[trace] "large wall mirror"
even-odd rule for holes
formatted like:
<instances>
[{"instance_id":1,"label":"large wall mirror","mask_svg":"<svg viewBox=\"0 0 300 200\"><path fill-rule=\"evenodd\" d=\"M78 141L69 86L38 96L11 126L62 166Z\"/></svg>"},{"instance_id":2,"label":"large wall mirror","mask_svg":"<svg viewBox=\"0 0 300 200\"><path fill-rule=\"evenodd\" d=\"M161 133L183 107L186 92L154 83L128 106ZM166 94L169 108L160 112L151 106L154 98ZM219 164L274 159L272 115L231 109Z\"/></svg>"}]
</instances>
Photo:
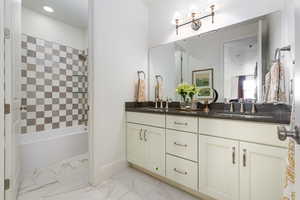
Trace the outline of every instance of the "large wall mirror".
<instances>
[{"instance_id":1,"label":"large wall mirror","mask_svg":"<svg viewBox=\"0 0 300 200\"><path fill-rule=\"evenodd\" d=\"M243 99L248 100L255 101L260 103L264 101L264 84L265 76L273 63L275 50L283 45L282 41L284 36L281 12L274 12L274 13L221 29L183 40L155 47L150 49L149 82L149 100L155 101L155 86L157 82L156 78L159 74L162 78L163 97L177 101L181 98L176 94L175 90L178 84L183 83L194 84L200 87L214 88L219 94L218 102L223 102L224 99L233 100Z\"/></svg>"}]
</instances>

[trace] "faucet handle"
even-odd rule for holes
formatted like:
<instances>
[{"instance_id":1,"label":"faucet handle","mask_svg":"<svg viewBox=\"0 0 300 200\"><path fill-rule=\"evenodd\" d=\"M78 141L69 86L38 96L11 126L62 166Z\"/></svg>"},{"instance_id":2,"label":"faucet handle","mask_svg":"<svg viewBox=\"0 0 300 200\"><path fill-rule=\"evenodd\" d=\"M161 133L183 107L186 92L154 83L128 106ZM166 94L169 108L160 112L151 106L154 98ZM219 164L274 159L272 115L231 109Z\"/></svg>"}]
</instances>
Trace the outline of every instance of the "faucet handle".
<instances>
[{"instance_id":1,"label":"faucet handle","mask_svg":"<svg viewBox=\"0 0 300 200\"><path fill-rule=\"evenodd\" d=\"M252 101L251 112L252 114L256 113L256 100L254 100Z\"/></svg>"},{"instance_id":2,"label":"faucet handle","mask_svg":"<svg viewBox=\"0 0 300 200\"><path fill-rule=\"evenodd\" d=\"M240 107L240 113L244 113L245 112L244 103L244 99L242 98L239 99Z\"/></svg>"},{"instance_id":3,"label":"faucet handle","mask_svg":"<svg viewBox=\"0 0 300 200\"><path fill-rule=\"evenodd\" d=\"M230 111L231 113L234 112L234 103L233 102L229 102L230 106Z\"/></svg>"}]
</instances>

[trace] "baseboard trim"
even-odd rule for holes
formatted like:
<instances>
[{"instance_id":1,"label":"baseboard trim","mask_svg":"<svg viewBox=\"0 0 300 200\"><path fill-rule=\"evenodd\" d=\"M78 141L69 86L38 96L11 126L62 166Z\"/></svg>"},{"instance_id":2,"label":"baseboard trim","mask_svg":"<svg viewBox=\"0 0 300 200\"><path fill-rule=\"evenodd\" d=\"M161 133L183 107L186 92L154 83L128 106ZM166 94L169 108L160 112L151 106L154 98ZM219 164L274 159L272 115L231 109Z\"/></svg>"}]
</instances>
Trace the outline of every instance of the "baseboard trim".
<instances>
[{"instance_id":1,"label":"baseboard trim","mask_svg":"<svg viewBox=\"0 0 300 200\"><path fill-rule=\"evenodd\" d=\"M148 170L138 166L131 163L129 163L129 167L133 168L144 173L157 179L178 189L188 193L191 194L191 195L201 199L202 200L217 200L204 194L200 193L197 191L191 189L183 185L177 183L165 177L155 174Z\"/></svg>"},{"instance_id":2,"label":"baseboard trim","mask_svg":"<svg viewBox=\"0 0 300 200\"><path fill-rule=\"evenodd\" d=\"M115 174L123 170L128 167L128 165L127 161L123 160L119 160L119 161L114 162L104 166L100 167L100 170L96 172L96 177L94 185L97 185L110 178Z\"/></svg>"}]
</instances>

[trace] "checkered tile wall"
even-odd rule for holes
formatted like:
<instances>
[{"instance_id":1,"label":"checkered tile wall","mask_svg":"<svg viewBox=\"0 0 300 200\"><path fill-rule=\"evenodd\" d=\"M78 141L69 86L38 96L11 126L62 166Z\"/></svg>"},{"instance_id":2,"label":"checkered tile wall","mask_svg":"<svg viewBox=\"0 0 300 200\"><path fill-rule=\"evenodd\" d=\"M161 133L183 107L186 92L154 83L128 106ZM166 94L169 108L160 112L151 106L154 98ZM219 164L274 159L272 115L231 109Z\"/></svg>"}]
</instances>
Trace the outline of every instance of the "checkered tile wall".
<instances>
[{"instance_id":1,"label":"checkered tile wall","mask_svg":"<svg viewBox=\"0 0 300 200\"><path fill-rule=\"evenodd\" d=\"M81 55L85 55L88 51L83 51L48 41L23 34L22 37L22 77L21 81L22 87L22 107L25 108L21 113L21 132L23 134L47 130L74 126L86 124L88 104L87 97L87 65Z\"/></svg>"}]
</instances>

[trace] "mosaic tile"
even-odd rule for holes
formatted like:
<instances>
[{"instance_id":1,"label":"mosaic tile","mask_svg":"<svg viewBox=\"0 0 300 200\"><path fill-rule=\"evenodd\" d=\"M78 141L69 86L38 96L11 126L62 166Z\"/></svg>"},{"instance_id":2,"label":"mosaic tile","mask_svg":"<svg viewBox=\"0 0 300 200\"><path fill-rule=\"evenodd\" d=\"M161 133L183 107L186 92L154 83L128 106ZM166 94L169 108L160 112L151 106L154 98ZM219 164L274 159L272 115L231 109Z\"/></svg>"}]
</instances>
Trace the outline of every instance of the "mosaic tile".
<instances>
[{"instance_id":1,"label":"mosaic tile","mask_svg":"<svg viewBox=\"0 0 300 200\"><path fill-rule=\"evenodd\" d=\"M87 74L87 63L79 60L79 55L87 52L49 41L23 34L22 37L22 65L21 74L22 106L26 106L27 111L21 112L21 133L24 134L33 132L72 126L80 125L80 119L87 119L87 111L82 111L82 107L87 108L87 95L72 93L75 91L87 91L87 79L73 76L80 74Z\"/></svg>"}]
</instances>

